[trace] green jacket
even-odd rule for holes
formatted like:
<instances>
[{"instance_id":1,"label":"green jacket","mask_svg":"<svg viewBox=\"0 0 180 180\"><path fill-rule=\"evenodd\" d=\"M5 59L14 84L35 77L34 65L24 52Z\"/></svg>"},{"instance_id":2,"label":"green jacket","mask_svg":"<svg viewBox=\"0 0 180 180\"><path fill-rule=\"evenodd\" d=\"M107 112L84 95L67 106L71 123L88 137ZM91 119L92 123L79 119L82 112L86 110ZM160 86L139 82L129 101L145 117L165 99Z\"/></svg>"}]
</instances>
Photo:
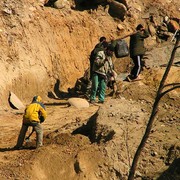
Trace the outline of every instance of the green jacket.
<instances>
[{"instance_id":1,"label":"green jacket","mask_svg":"<svg viewBox=\"0 0 180 180\"><path fill-rule=\"evenodd\" d=\"M138 32L130 36L130 57L132 57L140 55L144 55L146 50L144 46L144 39L148 37L149 37L149 33L146 29L144 32L136 31Z\"/></svg>"}]
</instances>

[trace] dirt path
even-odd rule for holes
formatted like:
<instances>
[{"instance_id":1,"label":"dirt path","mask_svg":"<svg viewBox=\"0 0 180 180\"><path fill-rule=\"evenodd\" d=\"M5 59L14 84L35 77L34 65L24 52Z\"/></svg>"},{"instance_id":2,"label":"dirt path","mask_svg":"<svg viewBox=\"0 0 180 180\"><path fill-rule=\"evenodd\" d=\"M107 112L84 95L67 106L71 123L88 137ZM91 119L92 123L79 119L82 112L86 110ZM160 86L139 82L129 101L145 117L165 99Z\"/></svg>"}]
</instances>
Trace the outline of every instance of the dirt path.
<instances>
[{"instance_id":1,"label":"dirt path","mask_svg":"<svg viewBox=\"0 0 180 180\"><path fill-rule=\"evenodd\" d=\"M44 133L47 134L47 133L55 131L55 130L72 123L80 124L87 120L90 117L97 111L98 107L99 106L91 106L88 108L79 109L72 106L68 106L68 103L65 101L58 100L60 101L53 102L51 103L47 103L46 107L48 114L46 121L43 123ZM2 111L0 117L1 126L0 139L1 148L5 148L12 147L16 142L17 138L21 125L23 113L23 111L9 109L7 112ZM31 132L31 128L29 128L29 132Z\"/></svg>"},{"instance_id":2,"label":"dirt path","mask_svg":"<svg viewBox=\"0 0 180 180\"><path fill-rule=\"evenodd\" d=\"M10 150L16 143L19 132L21 125L23 113L22 111L9 109L9 110L1 112L0 119L1 124L0 139L0 145L1 143L0 152L0 180L5 178L10 179L14 179L16 175L17 170L15 170L18 163L23 161L27 161L34 152L34 150L27 149L20 151L14 150ZM71 106L69 107L66 101L54 101L50 103L48 102L46 106L47 112L48 112L48 116L46 120L43 124L44 132L44 136L51 132L53 132L58 129L64 129L65 133L71 132L79 126L86 122L97 110L99 106L91 106L88 108L78 109ZM31 137L30 142L35 146L35 132ZM31 128L28 129L27 136L31 132ZM21 178L23 173L22 172L20 176ZM6 167L7 163L9 168ZM23 153L23 158L22 156Z\"/></svg>"}]
</instances>

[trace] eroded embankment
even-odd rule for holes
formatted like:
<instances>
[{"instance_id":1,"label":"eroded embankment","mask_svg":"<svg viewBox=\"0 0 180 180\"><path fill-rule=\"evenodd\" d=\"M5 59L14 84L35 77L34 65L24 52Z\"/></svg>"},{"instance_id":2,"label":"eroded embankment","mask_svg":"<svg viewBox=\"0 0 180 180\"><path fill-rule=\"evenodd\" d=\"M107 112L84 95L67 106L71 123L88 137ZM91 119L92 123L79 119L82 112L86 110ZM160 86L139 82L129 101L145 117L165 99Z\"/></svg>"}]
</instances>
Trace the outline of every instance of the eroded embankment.
<instances>
[{"instance_id":1,"label":"eroded embankment","mask_svg":"<svg viewBox=\"0 0 180 180\"><path fill-rule=\"evenodd\" d=\"M150 114L151 104L153 102L147 102L143 100L135 101L122 98L120 99L111 99L94 114L87 123L82 124L79 128L72 128L72 133L66 133L64 128L58 130L47 135L45 140L46 146L37 153L34 156L35 163L33 163L32 169L37 169L37 171L42 173L41 177L56 179L58 175L64 179L113 179L122 179L127 177L130 165L136 149L140 141L146 126L147 121ZM136 177L147 178L157 177L172 163L174 159L179 158L180 153L179 142L178 116L180 115L176 114L175 119L172 121L168 115L166 119L162 118L166 115L160 112L151 132L149 139L141 155L137 171L136 172ZM173 176L177 175L177 169L173 168L173 172L168 175ZM166 114L178 112L178 109L174 108L174 111L170 111ZM32 177L36 178L38 177L38 173L34 173ZM162 112L167 107L160 106Z\"/></svg>"},{"instance_id":2,"label":"eroded embankment","mask_svg":"<svg viewBox=\"0 0 180 180\"><path fill-rule=\"evenodd\" d=\"M47 109L49 115L47 119L44 123L45 129L44 147L38 150L28 149L24 149L20 151L11 151L1 149L2 154L0 160L4 163L0 167L0 177L12 179L55 179L60 177L64 180L71 179L83 180L84 179L108 179L120 179L127 178L128 172L136 149L141 139L150 115L156 92L157 85L162 74L162 70L149 71L142 71L143 80L136 82L123 82L121 94L114 99L107 98L105 104L101 105L99 110L92 105L86 109L77 109L64 104L58 105L48 104ZM180 119L179 105L180 99L178 90L170 93L164 97L159 105L158 113L152 128L150 136L141 155L136 173L136 177L153 179L152 178L157 177L171 165L176 158L175 164L177 163L180 155L179 134L179 117ZM3 143L3 147L5 147L13 142L15 143L14 136L15 132L19 133L16 126L20 121L20 115L16 115L17 119L12 118L7 120L13 122L12 127L6 134L8 140L7 144ZM169 83L178 81L179 68L173 68L168 80ZM179 170L171 167L164 173L174 171L170 176L174 176ZM26 143L27 147L35 146L35 138L30 144Z\"/></svg>"}]
</instances>

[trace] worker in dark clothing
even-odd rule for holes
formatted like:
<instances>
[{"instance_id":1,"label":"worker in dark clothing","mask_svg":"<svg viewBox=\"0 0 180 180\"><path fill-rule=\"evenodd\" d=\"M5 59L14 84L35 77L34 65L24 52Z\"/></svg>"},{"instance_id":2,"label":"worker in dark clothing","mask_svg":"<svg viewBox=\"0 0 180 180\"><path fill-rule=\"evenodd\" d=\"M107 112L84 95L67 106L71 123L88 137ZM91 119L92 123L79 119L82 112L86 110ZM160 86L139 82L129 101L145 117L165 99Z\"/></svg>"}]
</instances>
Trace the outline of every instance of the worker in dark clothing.
<instances>
[{"instance_id":1,"label":"worker in dark clothing","mask_svg":"<svg viewBox=\"0 0 180 180\"><path fill-rule=\"evenodd\" d=\"M140 79L139 76L141 69L143 55L144 55L146 50L144 46L144 39L148 37L149 37L149 32L146 30L145 29L142 24L139 24L136 28L136 30L137 32L131 35L130 38L130 57L132 58L134 65L133 70L132 68L130 75L126 78L130 81L132 80L136 80Z\"/></svg>"},{"instance_id":2,"label":"worker in dark clothing","mask_svg":"<svg viewBox=\"0 0 180 180\"><path fill-rule=\"evenodd\" d=\"M102 36L103 37L100 37L98 45L97 43L94 48L91 52L89 60L90 60L90 67L88 71L89 71L89 77L86 90L85 96L88 98L89 98L92 85L92 78L93 72L92 72L94 61L98 52L103 50L107 48L108 44L107 40L106 42L106 37Z\"/></svg>"},{"instance_id":3,"label":"worker in dark clothing","mask_svg":"<svg viewBox=\"0 0 180 180\"><path fill-rule=\"evenodd\" d=\"M113 67L112 56L114 51L114 47L112 45L108 45L107 48L98 52L94 61L93 68L92 82L92 86L90 98L90 103L94 104L96 101L96 95L98 95L98 103L102 103L103 105L105 98L105 93L107 85L107 76L109 73L113 73L112 71ZM99 88L99 93L98 91Z\"/></svg>"},{"instance_id":4,"label":"worker in dark clothing","mask_svg":"<svg viewBox=\"0 0 180 180\"><path fill-rule=\"evenodd\" d=\"M92 69L95 57L96 57L97 52L98 52L105 49L107 46L107 42L105 37L104 36L100 37L99 42L99 43L95 45L94 49L91 51L90 58L90 80L92 77Z\"/></svg>"}]
</instances>

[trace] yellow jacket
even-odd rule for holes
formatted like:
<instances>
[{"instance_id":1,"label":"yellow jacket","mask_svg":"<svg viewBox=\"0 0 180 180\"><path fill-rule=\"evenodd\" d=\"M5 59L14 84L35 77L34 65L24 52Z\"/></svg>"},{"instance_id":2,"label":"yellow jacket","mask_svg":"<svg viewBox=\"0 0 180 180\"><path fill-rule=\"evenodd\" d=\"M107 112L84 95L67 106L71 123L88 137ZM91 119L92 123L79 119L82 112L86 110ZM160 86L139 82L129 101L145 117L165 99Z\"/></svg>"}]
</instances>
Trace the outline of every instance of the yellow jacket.
<instances>
[{"instance_id":1,"label":"yellow jacket","mask_svg":"<svg viewBox=\"0 0 180 180\"><path fill-rule=\"evenodd\" d=\"M41 102L35 101L33 102L29 105L26 107L25 112L23 118L23 123L30 123L35 122L40 123L40 117L41 115L44 119L45 120L47 116L47 112L46 111L40 103Z\"/></svg>"}]
</instances>

